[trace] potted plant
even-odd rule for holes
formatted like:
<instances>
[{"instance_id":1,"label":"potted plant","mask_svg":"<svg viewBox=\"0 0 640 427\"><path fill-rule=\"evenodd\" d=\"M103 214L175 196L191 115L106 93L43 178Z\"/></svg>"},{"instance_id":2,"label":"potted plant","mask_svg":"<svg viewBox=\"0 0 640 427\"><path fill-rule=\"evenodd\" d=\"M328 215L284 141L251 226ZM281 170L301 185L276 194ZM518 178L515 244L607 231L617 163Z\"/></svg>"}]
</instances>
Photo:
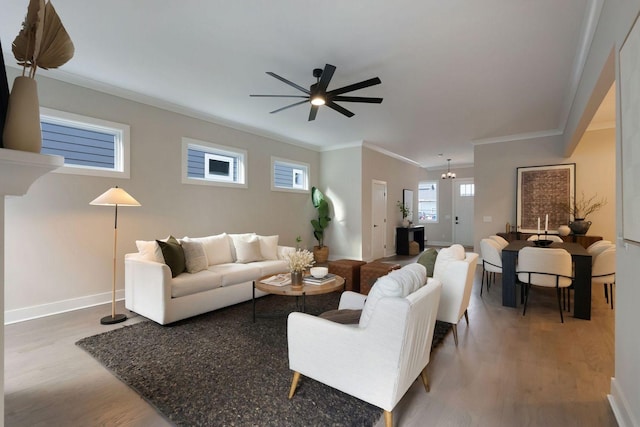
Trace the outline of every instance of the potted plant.
<instances>
[{"instance_id":1,"label":"potted plant","mask_svg":"<svg viewBox=\"0 0 640 427\"><path fill-rule=\"evenodd\" d=\"M411 215L411 213L408 208L405 204L399 201L397 201L397 206L399 209L402 215L402 224L404 227L408 227L411 225L411 221L407 218Z\"/></svg>"},{"instance_id":2,"label":"potted plant","mask_svg":"<svg viewBox=\"0 0 640 427\"><path fill-rule=\"evenodd\" d=\"M592 222L586 220L587 216L601 209L607 202L605 198L598 198L597 194L588 199L585 196L583 191L579 199L573 198L570 203L564 205L563 207L566 212L573 217L574 221L570 221L568 225L574 234L578 235L582 235L586 234Z\"/></svg>"},{"instance_id":3,"label":"potted plant","mask_svg":"<svg viewBox=\"0 0 640 427\"><path fill-rule=\"evenodd\" d=\"M317 210L317 218L311 220L314 232L314 236L318 242L318 245L313 247L313 252L316 262L323 263L327 261L329 253L329 248L324 245L324 231L328 226L331 219L329 216L329 206L322 192L315 187L312 187L311 198L314 206Z\"/></svg>"}]
</instances>

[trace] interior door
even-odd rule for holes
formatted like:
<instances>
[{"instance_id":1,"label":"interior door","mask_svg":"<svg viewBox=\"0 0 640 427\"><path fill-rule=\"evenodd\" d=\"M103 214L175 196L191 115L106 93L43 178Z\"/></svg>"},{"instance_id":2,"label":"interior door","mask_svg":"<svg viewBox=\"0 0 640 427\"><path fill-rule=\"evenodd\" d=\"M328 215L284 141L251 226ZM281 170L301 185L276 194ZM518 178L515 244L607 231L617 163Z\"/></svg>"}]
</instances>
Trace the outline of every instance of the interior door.
<instances>
[{"instance_id":1,"label":"interior door","mask_svg":"<svg viewBox=\"0 0 640 427\"><path fill-rule=\"evenodd\" d=\"M386 230L387 190L387 185L385 181L372 180L372 229L371 252L372 259L377 259L385 257L386 247Z\"/></svg>"},{"instance_id":2,"label":"interior door","mask_svg":"<svg viewBox=\"0 0 640 427\"><path fill-rule=\"evenodd\" d=\"M454 180L453 191L453 208L454 220L453 231L454 243L458 243L465 246L473 246L474 242L474 198L475 188L473 178L461 178Z\"/></svg>"}]
</instances>

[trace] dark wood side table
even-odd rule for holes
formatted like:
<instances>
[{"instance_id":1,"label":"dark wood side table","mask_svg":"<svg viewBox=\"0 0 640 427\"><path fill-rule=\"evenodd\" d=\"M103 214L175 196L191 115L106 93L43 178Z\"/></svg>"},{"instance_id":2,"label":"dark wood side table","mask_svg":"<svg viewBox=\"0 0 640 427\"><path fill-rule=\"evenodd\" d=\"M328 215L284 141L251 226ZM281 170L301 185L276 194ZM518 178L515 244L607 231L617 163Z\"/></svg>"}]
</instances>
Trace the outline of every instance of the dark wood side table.
<instances>
[{"instance_id":1,"label":"dark wood side table","mask_svg":"<svg viewBox=\"0 0 640 427\"><path fill-rule=\"evenodd\" d=\"M396 227L396 255L409 255L409 245L410 241L414 241L418 243L420 252L424 251L424 226L413 226L409 227Z\"/></svg>"}]
</instances>

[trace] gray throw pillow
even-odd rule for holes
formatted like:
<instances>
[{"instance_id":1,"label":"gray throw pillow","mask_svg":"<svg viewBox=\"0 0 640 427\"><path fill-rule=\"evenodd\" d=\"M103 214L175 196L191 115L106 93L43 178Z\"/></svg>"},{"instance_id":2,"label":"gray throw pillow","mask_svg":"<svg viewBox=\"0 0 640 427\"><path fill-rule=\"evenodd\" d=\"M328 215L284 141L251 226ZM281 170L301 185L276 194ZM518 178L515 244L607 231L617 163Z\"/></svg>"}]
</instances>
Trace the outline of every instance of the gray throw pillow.
<instances>
[{"instance_id":1,"label":"gray throw pillow","mask_svg":"<svg viewBox=\"0 0 640 427\"><path fill-rule=\"evenodd\" d=\"M427 273L427 277L433 277L435 263L438 254L437 250L433 248L429 248L422 253L418 259L417 262L421 264L426 267Z\"/></svg>"}]
</instances>

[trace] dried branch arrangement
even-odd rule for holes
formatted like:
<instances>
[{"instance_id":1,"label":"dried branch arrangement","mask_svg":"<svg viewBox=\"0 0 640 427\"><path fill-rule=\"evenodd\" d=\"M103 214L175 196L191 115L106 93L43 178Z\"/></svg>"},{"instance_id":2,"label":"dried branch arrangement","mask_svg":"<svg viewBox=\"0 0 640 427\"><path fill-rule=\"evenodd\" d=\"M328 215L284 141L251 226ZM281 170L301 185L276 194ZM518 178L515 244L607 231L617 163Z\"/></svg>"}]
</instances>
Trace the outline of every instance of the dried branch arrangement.
<instances>
[{"instance_id":1,"label":"dried branch arrangement","mask_svg":"<svg viewBox=\"0 0 640 427\"><path fill-rule=\"evenodd\" d=\"M576 219L585 219L589 215L601 209L607 202L605 198L598 198L597 194L588 199L585 196L582 192L580 198L572 200L572 202L563 206L564 210Z\"/></svg>"},{"instance_id":2,"label":"dried branch arrangement","mask_svg":"<svg viewBox=\"0 0 640 427\"><path fill-rule=\"evenodd\" d=\"M38 0L30 0L26 17L23 23L22 28L12 45L12 51L19 64L23 66L23 76L34 77L37 67L45 69L56 68L66 63L74 56L74 46L68 34L50 1Z\"/></svg>"}]
</instances>

